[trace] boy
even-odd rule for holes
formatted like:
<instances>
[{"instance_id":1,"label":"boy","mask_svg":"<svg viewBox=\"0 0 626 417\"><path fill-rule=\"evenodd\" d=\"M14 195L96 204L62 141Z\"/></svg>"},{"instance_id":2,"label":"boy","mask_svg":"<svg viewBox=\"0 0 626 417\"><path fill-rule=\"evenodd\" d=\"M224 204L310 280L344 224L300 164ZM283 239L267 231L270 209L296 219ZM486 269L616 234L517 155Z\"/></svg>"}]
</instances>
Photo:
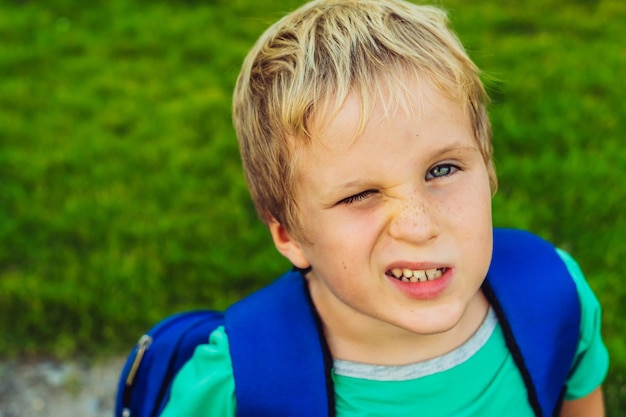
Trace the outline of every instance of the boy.
<instances>
[{"instance_id":1,"label":"boy","mask_svg":"<svg viewBox=\"0 0 626 417\"><path fill-rule=\"evenodd\" d=\"M491 131L486 109L487 98L475 67L448 26L444 13L432 7L417 6L398 0L317 0L296 10L272 26L259 40L245 61L234 94L234 119L251 196L278 249L303 275L331 355L336 416L529 416L540 414L529 401L523 377L506 345L501 322L485 292L484 283L492 256L491 196L497 187L491 152ZM227 331L219 327L176 377L164 416L235 416L237 407ZM600 387L608 366L608 358L599 333L599 305L573 260L559 251L574 281L581 305L580 338L566 382L565 400L558 416L603 416L604 412Z\"/></svg>"}]
</instances>

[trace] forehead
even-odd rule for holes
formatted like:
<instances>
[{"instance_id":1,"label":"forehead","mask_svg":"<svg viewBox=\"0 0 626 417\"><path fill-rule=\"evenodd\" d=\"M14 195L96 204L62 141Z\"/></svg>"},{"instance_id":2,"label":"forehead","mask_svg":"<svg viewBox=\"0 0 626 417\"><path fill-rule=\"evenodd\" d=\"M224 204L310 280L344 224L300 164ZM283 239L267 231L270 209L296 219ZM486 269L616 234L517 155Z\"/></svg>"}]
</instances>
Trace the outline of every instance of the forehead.
<instances>
[{"instance_id":1,"label":"forehead","mask_svg":"<svg viewBox=\"0 0 626 417\"><path fill-rule=\"evenodd\" d=\"M391 164L394 158L403 157L409 149L417 158L419 153L428 153L438 146L449 146L455 143L464 142L465 146L474 146L471 125L464 103L450 98L431 83L409 79L400 91L388 92L384 91L370 104L364 104L360 96L354 92L349 94L337 111L312 120L310 141L296 141L294 174L297 182L317 177L331 182L333 176L368 172L376 169L379 164Z\"/></svg>"},{"instance_id":2,"label":"forehead","mask_svg":"<svg viewBox=\"0 0 626 417\"><path fill-rule=\"evenodd\" d=\"M366 93L352 90L341 103L334 106L325 104L324 109L309 119L310 137L306 140L294 140L293 145L298 154L311 157L319 153L350 153L360 142L369 138L369 133L385 126L403 126L407 129L415 129L415 135L420 131L426 131L438 126L426 121L438 121L442 124L452 125L469 123L465 99L436 86L430 80L413 77L405 77L396 84ZM393 140L392 136L377 138L383 140Z\"/></svg>"}]
</instances>

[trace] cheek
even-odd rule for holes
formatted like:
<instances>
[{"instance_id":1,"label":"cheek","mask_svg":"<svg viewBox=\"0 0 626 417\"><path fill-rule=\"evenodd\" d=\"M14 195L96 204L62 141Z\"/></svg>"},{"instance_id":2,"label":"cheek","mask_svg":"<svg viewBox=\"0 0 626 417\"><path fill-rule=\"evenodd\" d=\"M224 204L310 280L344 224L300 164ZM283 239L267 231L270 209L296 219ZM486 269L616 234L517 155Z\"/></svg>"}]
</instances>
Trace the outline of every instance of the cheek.
<instances>
[{"instance_id":1,"label":"cheek","mask_svg":"<svg viewBox=\"0 0 626 417\"><path fill-rule=\"evenodd\" d=\"M369 240L379 234L384 224L384 214L382 209L370 208L363 209L348 207L335 210L327 215L318 217L317 221L312 226L317 230L316 232L323 241L326 236L333 236L343 244L349 243L355 243Z\"/></svg>"},{"instance_id":2,"label":"cheek","mask_svg":"<svg viewBox=\"0 0 626 417\"><path fill-rule=\"evenodd\" d=\"M453 190L448 194L447 207L451 212L449 216L463 222L470 223L469 226L479 227L484 226L484 222L491 223L491 191L486 171L480 173L476 172L474 180L469 183L459 184L459 187Z\"/></svg>"},{"instance_id":3,"label":"cheek","mask_svg":"<svg viewBox=\"0 0 626 417\"><path fill-rule=\"evenodd\" d=\"M462 228L466 227L472 229L483 227L491 223L491 198L489 192L485 193L484 190L476 189L475 190L467 189L459 193L454 193L452 197L445 198L437 201L437 209L447 223Z\"/></svg>"},{"instance_id":4,"label":"cheek","mask_svg":"<svg viewBox=\"0 0 626 417\"><path fill-rule=\"evenodd\" d=\"M491 259L493 227L492 229L492 221L491 194L488 186L483 187L477 186L475 187L468 187L467 192L460 195L453 208L454 213L450 215L460 242L464 242L464 252L470 256L468 260L479 273L478 277L487 271Z\"/></svg>"},{"instance_id":5,"label":"cheek","mask_svg":"<svg viewBox=\"0 0 626 417\"><path fill-rule=\"evenodd\" d=\"M374 210L363 211L355 210L345 210L342 214L338 210L331 214L315 216L309 224L311 229L309 235L311 244L309 248L311 256L320 257L326 256L323 262L337 258L339 263L335 266L344 269L353 269L355 264L363 265L364 257L369 256L374 248L384 226L384 217L381 213Z\"/></svg>"}]
</instances>

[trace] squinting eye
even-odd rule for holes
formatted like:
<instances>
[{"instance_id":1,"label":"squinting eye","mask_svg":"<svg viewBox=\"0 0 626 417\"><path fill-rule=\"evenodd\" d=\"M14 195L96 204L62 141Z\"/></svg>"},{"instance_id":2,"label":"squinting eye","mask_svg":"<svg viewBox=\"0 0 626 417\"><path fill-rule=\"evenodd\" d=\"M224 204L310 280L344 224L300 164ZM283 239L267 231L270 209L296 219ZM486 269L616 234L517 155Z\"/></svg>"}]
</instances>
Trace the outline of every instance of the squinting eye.
<instances>
[{"instance_id":1,"label":"squinting eye","mask_svg":"<svg viewBox=\"0 0 626 417\"><path fill-rule=\"evenodd\" d=\"M443 177L450 175L458 168L451 164L442 164L436 166L429 170L426 176L426 180Z\"/></svg>"},{"instance_id":2,"label":"squinting eye","mask_svg":"<svg viewBox=\"0 0 626 417\"><path fill-rule=\"evenodd\" d=\"M374 190L369 190L362 192L346 198L338 202L338 204L344 204L348 205L362 200L366 198L371 194L375 192Z\"/></svg>"}]
</instances>

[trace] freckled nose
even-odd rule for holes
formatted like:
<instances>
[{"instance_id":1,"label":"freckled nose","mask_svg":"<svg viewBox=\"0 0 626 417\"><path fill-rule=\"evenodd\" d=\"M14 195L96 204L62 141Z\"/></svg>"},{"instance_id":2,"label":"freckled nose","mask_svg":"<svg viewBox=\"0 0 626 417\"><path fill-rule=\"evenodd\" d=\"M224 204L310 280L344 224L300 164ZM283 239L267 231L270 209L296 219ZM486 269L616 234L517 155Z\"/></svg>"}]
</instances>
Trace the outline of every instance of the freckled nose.
<instances>
[{"instance_id":1,"label":"freckled nose","mask_svg":"<svg viewBox=\"0 0 626 417\"><path fill-rule=\"evenodd\" d=\"M391 236L397 239L405 240L415 242L422 242L430 240L436 237L439 232L439 225L436 216L436 210L425 202L413 200L400 203L398 208L391 221L389 230Z\"/></svg>"}]
</instances>

